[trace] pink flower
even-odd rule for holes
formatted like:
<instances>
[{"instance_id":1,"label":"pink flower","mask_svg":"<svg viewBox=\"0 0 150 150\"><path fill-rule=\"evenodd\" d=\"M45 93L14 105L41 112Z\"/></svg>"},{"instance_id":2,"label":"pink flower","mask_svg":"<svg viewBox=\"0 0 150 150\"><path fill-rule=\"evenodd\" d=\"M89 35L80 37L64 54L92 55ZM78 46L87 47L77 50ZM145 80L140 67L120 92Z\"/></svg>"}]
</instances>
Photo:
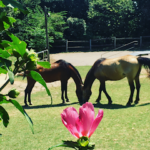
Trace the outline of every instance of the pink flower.
<instances>
[{"instance_id":1,"label":"pink flower","mask_svg":"<svg viewBox=\"0 0 150 150\"><path fill-rule=\"evenodd\" d=\"M77 138L79 138L83 136L90 137L94 132L98 126L100 122L103 117L103 110L99 110L98 113L98 114L94 120L95 111L94 113L94 107L91 102L87 102L81 106L79 110L79 116L78 113L74 107L69 107L63 110L63 112L61 114L62 121L63 123L70 132L71 134Z\"/></svg>"}]
</instances>

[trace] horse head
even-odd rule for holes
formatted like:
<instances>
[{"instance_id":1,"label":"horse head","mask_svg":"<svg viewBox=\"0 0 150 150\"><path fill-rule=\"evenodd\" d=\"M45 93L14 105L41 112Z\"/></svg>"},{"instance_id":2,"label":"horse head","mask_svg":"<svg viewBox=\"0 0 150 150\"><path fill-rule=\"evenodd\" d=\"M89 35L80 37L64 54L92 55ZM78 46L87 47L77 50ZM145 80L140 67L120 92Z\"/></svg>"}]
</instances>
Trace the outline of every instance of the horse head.
<instances>
[{"instance_id":1,"label":"horse head","mask_svg":"<svg viewBox=\"0 0 150 150\"><path fill-rule=\"evenodd\" d=\"M92 93L91 89L89 88L84 88L83 86L82 93L82 103L88 102L89 99Z\"/></svg>"},{"instance_id":2,"label":"horse head","mask_svg":"<svg viewBox=\"0 0 150 150\"><path fill-rule=\"evenodd\" d=\"M81 84L81 85L78 89L77 87L76 93L79 103L82 104L82 100L83 90L82 91L83 87L83 84Z\"/></svg>"}]
</instances>

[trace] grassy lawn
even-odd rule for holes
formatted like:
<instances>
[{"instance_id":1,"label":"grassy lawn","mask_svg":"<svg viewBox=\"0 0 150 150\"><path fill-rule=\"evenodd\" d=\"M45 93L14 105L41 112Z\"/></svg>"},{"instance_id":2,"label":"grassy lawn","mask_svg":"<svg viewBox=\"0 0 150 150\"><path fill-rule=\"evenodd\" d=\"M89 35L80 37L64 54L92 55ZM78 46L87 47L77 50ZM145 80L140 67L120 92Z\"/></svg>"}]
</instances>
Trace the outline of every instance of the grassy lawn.
<instances>
[{"instance_id":1,"label":"grassy lawn","mask_svg":"<svg viewBox=\"0 0 150 150\"><path fill-rule=\"evenodd\" d=\"M149 93L150 80L143 77L140 79L141 83L140 101L139 104L131 107L127 107L125 106L128 100L129 94L130 93L128 84L126 79L118 81L111 81L106 82L106 88L112 99L114 103L110 106L107 105L108 101L103 93L102 98L101 104L96 104L95 101L98 95L99 81L96 79L92 87L92 95L89 101L93 103L95 107L95 112L97 115L98 109L104 109L104 116L96 131L91 137L91 142L96 143L96 150L148 150L150 147L150 106L150 91ZM52 87L50 90L52 94L53 98L53 106L50 106L50 99L47 95L45 91L42 91L32 94L32 101L33 105L28 108L29 109L25 108L26 111L32 119L34 124L34 128L35 134L32 134L28 124L20 112L10 105L3 105L8 111L10 115L10 122L7 128L3 127L2 122L0 125L0 133L3 135L0 139L0 150L45 150L54 145L61 143L61 140L76 140L69 132L62 123L61 120L60 114L66 107L73 106L78 110L80 106L77 101L77 98L75 94L75 83L70 83L68 87L68 95L70 102L66 104L62 105L60 93L61 95L60 87ZM77 67L83 79L84 79L90 67L86 66L87 67ZM22 105L24 105L23 101L24 97L20 96L17 100ZM56 148L56 150L61 150L64 148Z\"/></svg>"}]
</instances>

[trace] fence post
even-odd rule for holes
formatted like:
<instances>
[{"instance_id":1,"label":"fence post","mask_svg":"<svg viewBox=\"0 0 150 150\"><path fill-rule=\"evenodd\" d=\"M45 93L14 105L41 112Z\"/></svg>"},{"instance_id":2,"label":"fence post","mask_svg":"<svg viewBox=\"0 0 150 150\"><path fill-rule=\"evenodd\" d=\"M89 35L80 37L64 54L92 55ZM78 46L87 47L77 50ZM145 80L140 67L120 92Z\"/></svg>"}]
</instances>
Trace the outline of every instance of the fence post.
<instances>
[{"instance_id":1,"label":"fence post","mask_svg":"<svg viewBox=\"0 0 150 150\"><path fill-rule=\"evenodd\" d=\"M68 52L68 40L66 40L66 52Z\"/></svg>"},{"instance_id":2,"label":"fence post","mask_svg":"<svg viewBox=\"0 0 150 150\"><path fill-rule=\"evenodd\" d=\"M92 48L91 38L89 42L90 44L90 50L91 52Z\"/></svg>"},{"instance_id":3,"label":"fence post","mask_svg":"<svg viewBox=\"0 0 150 150\"><path fill-rule=\"evenodd\" d=\"M142 47L142 36L140 36L140 50Z\"/></svg>"},{"instance_id":4,"label":"fence post","mask_svg":"<svg viewBox=\"0 0 150 150\"><path fill-rule=\"evenodd\" d=\"M116 37L114 37L114 48L116 48Z\"/></svg>"},{"instance_id":5,"label":"fence post","mask_svg":"<svg viewBox=\"0 0 150 150\"><path fill-rule=\"evenodd\" d=\"M44 7L45 11L45 21L46 35L46 48L48 51L48 55L47 58L48 56L48 60L50 63L50 59L49 48L49 39L48 35L47 22L47 10L46 6Z\"/></svg>"}]
</instances>

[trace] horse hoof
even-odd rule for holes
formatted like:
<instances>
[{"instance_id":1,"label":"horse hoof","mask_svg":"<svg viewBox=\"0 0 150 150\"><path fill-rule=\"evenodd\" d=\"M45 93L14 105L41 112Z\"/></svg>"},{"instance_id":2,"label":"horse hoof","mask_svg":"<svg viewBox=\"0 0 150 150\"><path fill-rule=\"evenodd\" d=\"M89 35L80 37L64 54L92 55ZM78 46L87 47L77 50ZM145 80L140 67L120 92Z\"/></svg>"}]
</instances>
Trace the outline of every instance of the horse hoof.
<instances>
[{"instance_id":1,"label":"horse hoof","mask_svg":"<svg viewBox=\"0 0 150 150\"><path fill-rule=\"evenodd\" d=\"M25 104L24 107L28 107L28 104Z\"/></svg>"},{"instance_id":2,"label":"horse hoof","mask_svg":"<svg viewBox=\"0 0 150 150\"><path fill-rule=\"evenodd\" d=\"M66 100L66 102L70 102L70 100Z\"/></svg>"},{"instance_id":3,"label":"horse hoof","mask_svg":"<svg viewBox=\"0 0 150 150\"><path fill-rule=\"evenodd\" d=\"M28 104L31 105L32 105L32 103Z\"/></svg>"},{"instance_id":4,"label":"horse hoof","mask_svg":"<svg viewBox=\"0 0 150 150\"><path fill-rule=\"evenodd\" d=\"M107 104L110 105L112 104L112 101L111 101Z\"/></svg>"},{"instance_id":5,"label":"horse hoof","mask_svg":"<svg viewBox=\"0 0 150 150\"><path fill-rule=\"evenodd\" d=\"M97 100L95 102L99 103L101 101Z\"/></svg>"},{"instance_id":6,"label":"horse hoof","mask_svg":"<svg viewBox=\"0 0 150 150\"><path fill-rule=\"evenodd\" d=\"M139 101L135 101L134 104L138 104Z\"/></svg>"},{"instance_id":7,"label":"horse hoof","mask_svg":"<svg viewBox=\"0 0 150 150\"><path fill-rule=\"evenodd\" d=\"M126 106L131 106L131 103L127 103Z\"/></svg>"}]
</instances>

